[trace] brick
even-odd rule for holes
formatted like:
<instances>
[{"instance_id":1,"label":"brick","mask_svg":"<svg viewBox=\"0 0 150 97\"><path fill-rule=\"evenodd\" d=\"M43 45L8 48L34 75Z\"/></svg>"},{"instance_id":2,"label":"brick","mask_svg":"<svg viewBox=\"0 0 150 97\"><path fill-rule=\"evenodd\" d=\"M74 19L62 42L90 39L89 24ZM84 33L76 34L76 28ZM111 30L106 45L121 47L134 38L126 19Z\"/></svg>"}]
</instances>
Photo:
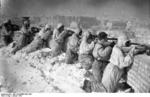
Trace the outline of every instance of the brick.
<instances>
[{"instance_id":1,"label":"brick","mask_svg":"<svg viewBox=\"0 0 150 97\"><path fill-rule=\"evenodd\" d=\"M150 80L148 76L144 74L145 72L143 68L141 70L143 71L135 72L137 71L133 69L129 70L128 75L128 84L132 86L130 87L133 87L136 92L148 92L149 90Z\"/></svg>"}]
</instances>

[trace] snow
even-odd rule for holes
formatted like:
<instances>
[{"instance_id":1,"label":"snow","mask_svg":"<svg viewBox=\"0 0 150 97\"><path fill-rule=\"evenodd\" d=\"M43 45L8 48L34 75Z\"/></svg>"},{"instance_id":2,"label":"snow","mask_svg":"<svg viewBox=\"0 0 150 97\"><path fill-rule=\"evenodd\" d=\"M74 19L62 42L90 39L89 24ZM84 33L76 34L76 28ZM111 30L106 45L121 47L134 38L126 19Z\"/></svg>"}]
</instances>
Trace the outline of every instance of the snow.
<instances>
[{"instance_id":1,"label":"snow","mask_svg":"<svg viewBox=\"0 0 150 97\"><path fill-rule=\"evenodd\" d=\"M80 63L74 64L66 64L64 63L65 55L64 53L57 57L53 58L51 58L50 54L51 50L48 48L46 48L39 50L27 55L28 54L23 53L23 50L17 52L15 56L10 54L11 48L11 44L7 47L1 48L0 51L0 75L2 80L0 84L2 84L1 91L2 92L26 92L31 93L48 92L48 93L52 92L54 93L59 92L80 93L84 92L81 88L83 84L85 71L86 70L80 69Z\"/></svg>"}]
</instances>

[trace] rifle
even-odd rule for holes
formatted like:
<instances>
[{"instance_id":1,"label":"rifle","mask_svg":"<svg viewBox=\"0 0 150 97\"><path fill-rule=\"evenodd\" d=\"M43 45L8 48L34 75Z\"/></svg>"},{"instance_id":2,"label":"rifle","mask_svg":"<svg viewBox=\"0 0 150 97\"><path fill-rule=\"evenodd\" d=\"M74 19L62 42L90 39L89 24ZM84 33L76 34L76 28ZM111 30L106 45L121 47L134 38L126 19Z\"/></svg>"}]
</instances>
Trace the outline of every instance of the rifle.
<instances>
[{"instance_id":1,"label":"rifle","mask_svg":"<svg viewBox=\"0 0 150 97\"><path fill-rule=\"evenodd\" d=\"M107 38L107 40L111 40L116 41L119 39L115 38Z\"/></svg>"},{"instance_id":2,"label":"rifle","mask_svg":"<svg viewBox=\"0 0 150 97\"><path fill-rule=\"evenodd\" d=\"M150 56L150 45L146 44L135 43L130 41L129 40L126 44L127 46L136 45L139 47L135 47L140 50L141 50L141 53L145 53L146 55Z\"/></svg>"},{"instance_id":3,"label":"rifle","mask_svg":"<svg viewBox=\"0 0 150 97\"><path fill-rule=\"evenodd\" d=\"M144 53L149 56L150 56L150 45L146 44L136 43L129 41L127 41L126 44L127 48L128 47L132 45L136 45L139 46L135 48L139 49L140 54L141 53ZM111 40L116 41L119 39L115 38L107 38L107 40Z\"/></svg>"}]
</instances>

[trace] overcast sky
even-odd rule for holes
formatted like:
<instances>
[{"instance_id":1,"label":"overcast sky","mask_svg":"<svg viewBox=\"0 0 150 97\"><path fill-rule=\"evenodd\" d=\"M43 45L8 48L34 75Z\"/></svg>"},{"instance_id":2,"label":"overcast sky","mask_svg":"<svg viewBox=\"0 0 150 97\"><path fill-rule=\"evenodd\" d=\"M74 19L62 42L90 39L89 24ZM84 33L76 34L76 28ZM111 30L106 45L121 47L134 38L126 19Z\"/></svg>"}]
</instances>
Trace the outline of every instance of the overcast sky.
<instances>
[{"instance_id":1,"label":"overcast sky","mask_svg":"<svg viewBox=\"0 0 150 97\"><path fill-rule=\"evenodd\" d=\"M25 15L44 16L61 15L65 15L84 16L94 16L102 18L102 17L116 19L121 18L133 18L135 17L141 20L149 20L150 16L150 0L2 0L3 9L3 13L9 15L21 15L19 16Z\"/></svg>"}]
</instances>

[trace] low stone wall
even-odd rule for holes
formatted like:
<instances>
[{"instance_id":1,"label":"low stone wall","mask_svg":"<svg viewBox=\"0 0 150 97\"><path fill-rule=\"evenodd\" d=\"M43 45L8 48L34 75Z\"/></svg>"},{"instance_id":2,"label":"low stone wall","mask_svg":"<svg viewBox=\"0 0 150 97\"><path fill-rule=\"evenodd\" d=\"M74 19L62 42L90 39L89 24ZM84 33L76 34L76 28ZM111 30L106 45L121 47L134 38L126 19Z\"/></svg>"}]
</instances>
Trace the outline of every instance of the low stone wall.
<instances>
[{"instance_id":1,"label":"low stone wall","mask_svg":"<svg viewBox=\"0 0 150 97\"><path fill-rule=\"evenodd\" d=\"M140 55L136 57L135 58L134 63L130 70L129 69L127 80L128 84L135 90L135 92L145 93L150 92L150 56L144 55Z\"/></svg>"}]
</instances>

